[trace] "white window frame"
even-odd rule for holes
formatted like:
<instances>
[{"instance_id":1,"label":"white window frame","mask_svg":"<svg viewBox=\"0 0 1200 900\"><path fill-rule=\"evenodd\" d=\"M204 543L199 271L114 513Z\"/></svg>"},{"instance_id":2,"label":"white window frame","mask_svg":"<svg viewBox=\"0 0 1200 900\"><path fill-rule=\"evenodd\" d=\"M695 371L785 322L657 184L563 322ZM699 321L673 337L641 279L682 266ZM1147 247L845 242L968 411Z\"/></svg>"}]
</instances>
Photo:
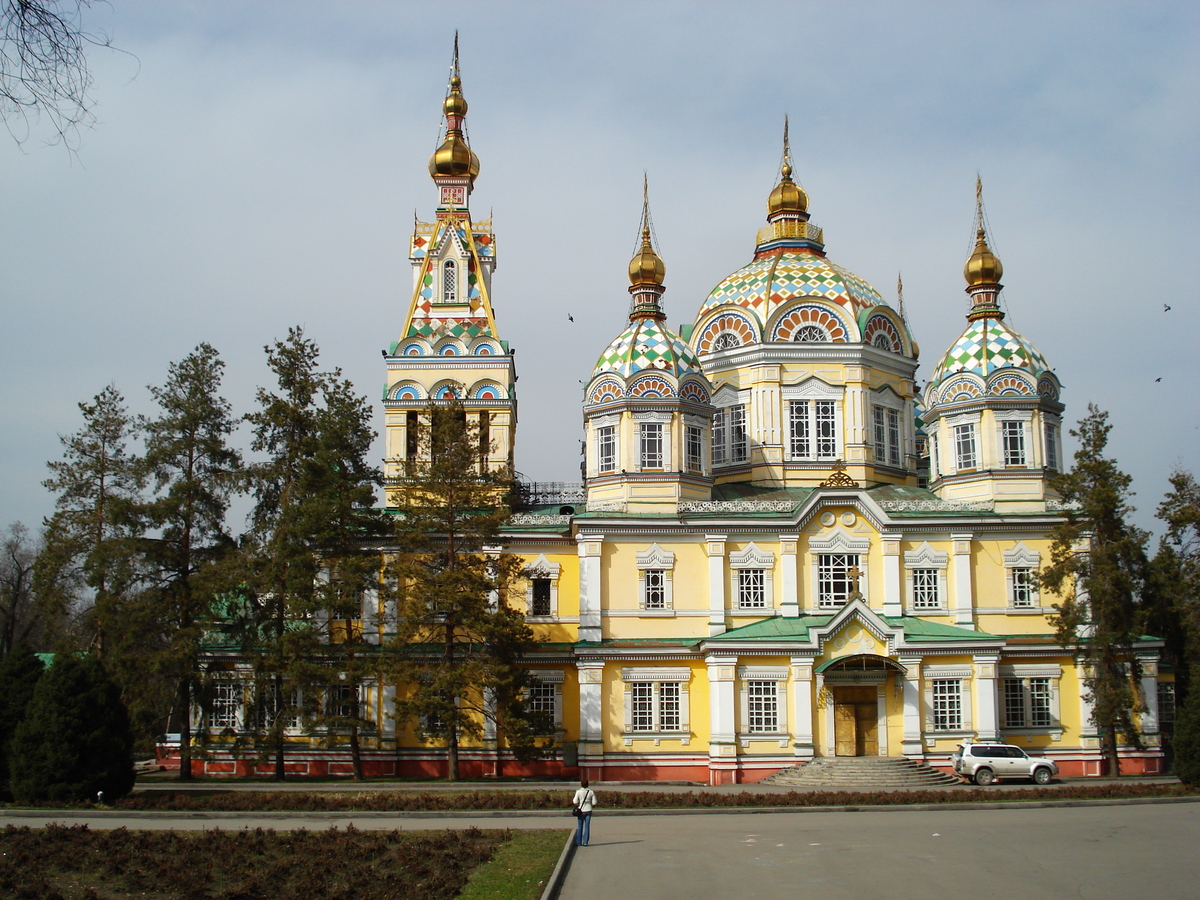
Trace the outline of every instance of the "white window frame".
<instances>
[{"instance_id":1,"label":"white window frame","mask_svg":"<svg viewBox=\"0 0 1200 900\"><path fill-rule=\"evenodd\" d=\"M646 412L633 414L636 434L638 471L668 471L671 467L671 442L670 437L672 416L668 414ZM648 455L648 451L657 450L657 460Z\"/></svg>"},{"instance_id":2,"label":"white window frame","mask_svg":"<svg viewBox=\"0 0 1200 900\"><path fill-rule=\"evenodd\" d=\"M243 729L246 685L238 678L220 678L213 681L211 692L211 701L205 718L206 728L223 730L228 729L239 731Z\"/></svg>"},{"instance_id":3,"label":"white window frame","mask_svg":"<svg viewBox=\"0 0 1200 900\"><path fill-rule=\"evenodd\" d=\"M621 670L621 677L624 684L624 720L623 733L627 746L635 739L653 739L656 743L663 738L680 739L687 745L691 737L689 685L692 671L685 667L652 667L626 667ZM644 691L649 704L649 724L635 730L635 695ZM664 712L672 712L669 705L675 701L678 707L664 724Z\"/></svg>"},{"instance_id":4,"label":"white window frame","mask_svg":"<svg viewBox=\"0 0 1200 900\"><path fill-rule=\"evenodd\" d=\"M640 609L651 614L669 614L673 609L673 570L675 563L675 553L664 550L659 544L655 543L650 547L636 555L636 563L638 571L638 592ZM651 573L658 573L662 580L662 607L650 606Z\"/></svg>"},{"instance_id":5,"label":"white window frame","mask_svg":"<svg viewBox=\"0 0 1200 900\"><path fill-rule=\"evenodd\" d=\"M784 418L787 423L786 459L793 461L830 461L844 457L842 442L842 390L811 377L802 384L782 387L781 395L784 405ZM829 422L831 435L821 434L823 422ZM803 430L807 434L797 434Z\"/></svg>"},{"instance_id":6,"label":"white window frame","mask_svg":"<svg viewBox=\"0 0 1200 900\"><path fill-rule=\"evenodd\" d=\"M720 408L714 412L712 431L712 445L711 456L714 467L726 464L728 444L725 410Z\"/></svg>"},{"instance_id":7,"label":"white window frame","mask_svg":"<svg viewBox=\"0 0 1200 900\"><path fill-rule=\"evenodd\" d=\"M1158 705L1158 719L1160 725L1175 723L1178 711L1175 682L1158 681L1156 685L1156 693Z\"/></svg>"},{"instance_id":8,"label":"white window frame","mask_svg":"<svg viewBox=\"0 0 1200 900\"><path fill-rule=\"evenodd\" d=\"M1040 614L1043 609L1040 597L1040 592L1035 584L1023 584L1022 580L1027 575L1033 576L1036 582L1036 575L1040 569L1040 553L1029 548L1022 542L1018 542L1014 547L1002 553L1006 574L1006 596L1007 610L1011 612ZM1028 591L1027 597L1021 597L1022 591Z\"/></svg>"},{"instance_id":9,"label":"white window frame","mask_svg":"<svg viewBox=\"0 0 1200 900\"><path fill-rule=\"evenodd\" d=\"M615 474L619 469L621 464L620 439L620 415L609 415L592 420L592 427L594 435L595 459L595 475ZM606 465L606 449L610 452L607 458L609 464Z\"/></svg>"},{"instance_id":10,"label":"white window frame","mask_svg":"<svg viewBox=\"0 0 1200 900\"><path fill-rule=\"evenodd\" d=\"M905 612L911 615L927 615L946 614L948 610L947 595L947 572L949 557L948 552L935 550L926 540L917 548L903 553L906 572L906 590ZM915 575L917 571L936 572L935 597L936 605L920 607L916 604L917 587Z\"/></svg>"},{"instance_id":11,"label":"white window frame","mask_svg":"<svg viewBox=\"0 0 1200 900\"><path fill-rule=\"evenodd\" d=\"M1002 420L999 424L1000 428L999 441L1002 458L1002 463L1005 468L1026 468L1029 462L1027 432L1027 424L1019 420Z\"/></svg>"},{"instance_id":12,"label":"white window frame","mask_svg":"<svg viewBox=\"0 0 1200 900\"><path fill-rule=\"evenodd\" d=\"M1062 459L1061 424L1057 417L1051 417L1043 414L1042 432L1043 440L1043 459L1045 468L1054 471L1062 471Z\"/></svg>"},{"instance_id":13,"label":"white window frame","mask_svg":"<svg viewBox=\"0 0 1200 900\"><path fill-rule=\"evenodd\" d=\"M818 611L835 610L844 607L846 601L822 604L822 572L821 557L832 555L857 556L857 561L846 564L847 571L856 564L860 571L858 589L865 599L869 597L868 584L867 562L870 546L870 540L853 536L840 527L836 531L818 538L810 538L808 545L811 559L812 595L814 608Z\"/></svg>"},{"instance_id":14,"label":"white window frame","mask_svg":"<svg viewBox=\"0 0 1200 900\"><path fill-rule=\"evenodd\" d=\"M895 468L903 468L908 444L908 434L901 414L905 406L905 401L890 391L882 391L871 395L871 430L874 459L877 464Z\"/></svg>"},{"instance_id":15,"label":"white window frame","mask_svg":"<svg viewBox=\"0 0 1200 900\"><path fill-rule=\"evenodd\" d=\"M458 303L460 280L458 272L458 262L452 258L444 258L441 263L440 269L441 279L441 302L448 304Z\"/></svg>"},{"instance_id":16,"label":"white window frame","mask_svg":"<svg viewBox=\"0 0 1200 900\"><path fill-rule=\"evenodd\" d=\"M1061 666L1054 664L1006 664L998 667L999 685L998 693L1000 728L1008 734L1061 734L1062 730L1060 715L1060 685L1062 674ZM1050 720L1045 724L1033 724L1033 682L1047 682L1047 713ZM1010 716L1010 697L1015 693L1020 700L1021 724L1014 724ZM1018 686L1014 692L1010 686Z\"/></svg>"},{"instance_id":17,"label":"white window frame","mask_svg":"<svg viewBox=\"0 0 1200 900\"><path fill-rule=\"evenodd\" d=\"M700 421L686 416L684 422L684 468L686 472L693 474L704 474L706 470L704 447L704 426Z\"/></svg>"},{"instance_id":18,"label":"white window frame","mask_svg":"<svg viewBox=\"0 0 1200 900\"><path fill-rule=\"evenodd\" d=\"M526 617L528 621L553 621L558 619L558 594L559 584L562 568L560 564L552 562L543 554L525 567L526 589L525 597L526 603ZM550 583L550 614L546 616L534 616L534 579L548 579Z\"/></svg>"},{"instance_id":19,"label":"white window frame","mask_svg":"<svg viewBox=\"0 0 1200 900\"><path fill-rule=\"evenodd\" d=\"M728 458L731 464L744 463L749 459L749 434L747 404L743 403L733 405L727 408L728 418L729 443Z\"/></svg>"},{"instance_id":20,"label":"white window frame","mask_svg":"<svg viewBox=\"0 0 1200 900\"><path fill-rule=\"evenodd\" d=\"M963 735L973 733L972 715L973 701L971 687L973 674L972 666L935 665L922 667L924 686L924 720L926 733L945 735ZM946 690L950 684L956 685L959 722L943 722L939 728L937 707L939 693ZM943 692L942 697L950 696Z\"/></svg>"},{"instance_id":21,"label":"white window frame","mask_svg":"<svg viewBox=\"0 0 1200 900\"><path fill-rule=\"evenodd\" d=\"M285 722L283 730L285 734L290 733L296 733L302 730L302 704L300 692L292 688L290 701L284 705L292 705L293 711ZM259 689L255 688L255 731L268 731L272 726L267 718L275 712L261 705L257 695ZM260 684L261 690L270 691L273 698L274 686L269 679Z\"/></svg>"},{"instance_id":22,"label":"white window frame","mask_svg":"<svg viewBox=\"0 0 1200 900\"><path fill-rule=\"evenodd\" d=\"M937 435L935 432L928 435L928 442L930 465L930 480L936 480L940 474L939 468L938 445Z\"/></svg>"},{"instance_id":23,"label":"white window frame","mask_svg":"<svg viewBox=\"0 0 1200 900\"><path fill-rule=\"evenodd\" d=\"M977 471L980 467L978 433L978 428L976 422L966 422L952 426L952 434L954 439L955 467L957 472L970 471Z\"/></svg>"},{"instance_id":24,"label":"white window frame","mask_svg":"<svg viewBox=\"0 0 1200 900\"><path fill-rule=\"evenodd\" d=\"M752 541L745 549L729 554L729 565L731 572L731 595L734 599L734 609L763 614L769 614L775 607L773 579L773 570L775 563L775 556L772 552L762 550ZM761 594L762 604L753 606L744 605L743 584L753 586L760 572L761 576Z\"/></svg>"},{"instance_id":25,"label":"white window frame","mask_svg":"<svg viewBox=\"0 0 1200 900\"><path fill-rule=\"evenodd\" d=\"M552 721L556 731L561 732L563 728L563 686L565 679L565 674L563 670L529 670L531 685L537 685L545 693L549 693L546 688L552 689Z\"/></svg>"},{"instance_id":26,"label":"white window frame","mask_svg":"<svg viewBox=\"0 0 1200 900\"><path fill-rule=\"evenodd\" d=\"M739 685L739 706L738 737L743 746L753 740L783 740L789 736L787 713L787 685L789 678L789 668L785 666L739 666L737 670ZM769 691L769 686L774 688L775 719L768 727L762 724L752 727L751 695L755 691Z\"/></svg>"}]
</instances>

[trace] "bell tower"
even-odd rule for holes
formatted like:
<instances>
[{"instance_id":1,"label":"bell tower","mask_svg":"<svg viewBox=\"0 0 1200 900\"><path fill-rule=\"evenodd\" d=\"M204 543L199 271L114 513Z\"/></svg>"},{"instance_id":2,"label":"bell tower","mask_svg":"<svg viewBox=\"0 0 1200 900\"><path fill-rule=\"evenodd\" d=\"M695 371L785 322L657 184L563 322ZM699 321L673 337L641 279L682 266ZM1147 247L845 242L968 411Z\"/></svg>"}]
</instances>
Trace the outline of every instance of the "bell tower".
<instances>
[{"instance_id":1,"label":"bell tower","mask_svg":"<svg viewBox=\"0 0 1200 900\"><path fill-rule=\"evenodd\" d=\"M430 403L461 401L472 428L478 429L481 465L493 471L512 468L516 422L515 365L512 351L499 336L491 300L492 275L496 261L496 246L490 220L474 221L468 204L480 169L479 158L469 146L466 128L467 102L463 93L456 33L450 77L444 103L440 141L427 166L439 193L434 222L415 221L409 249L413 272L412 296L400 335L386 354L387 379L384 394L386 449L385 474L390 484L396 484L408 460L427 459L430 452L428 415ZM389 489L388 505L395 501Z\"/></svg>"}]
</instances>

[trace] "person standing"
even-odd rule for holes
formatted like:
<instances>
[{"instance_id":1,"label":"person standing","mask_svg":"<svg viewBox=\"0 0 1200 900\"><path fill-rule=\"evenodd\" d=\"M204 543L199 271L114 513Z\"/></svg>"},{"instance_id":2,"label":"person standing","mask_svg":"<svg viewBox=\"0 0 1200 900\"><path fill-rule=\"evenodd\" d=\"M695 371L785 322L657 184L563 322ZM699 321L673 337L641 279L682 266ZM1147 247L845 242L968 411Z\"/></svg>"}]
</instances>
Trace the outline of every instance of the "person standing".
<instances>
[{"instance_id":1,"label":"person standing","mask_svg":"<svg viewBox=\"0 0 1200 900\"><path fill-rule=\"evenodd\" d=\"M587 846L590 838L590 822L596 799L595 794L588 786L588 775L582 774L580 782L580 787L575 793L573 799L573 811L578 821L575 842L576 846Z\"/></svg>"}]
</instances>

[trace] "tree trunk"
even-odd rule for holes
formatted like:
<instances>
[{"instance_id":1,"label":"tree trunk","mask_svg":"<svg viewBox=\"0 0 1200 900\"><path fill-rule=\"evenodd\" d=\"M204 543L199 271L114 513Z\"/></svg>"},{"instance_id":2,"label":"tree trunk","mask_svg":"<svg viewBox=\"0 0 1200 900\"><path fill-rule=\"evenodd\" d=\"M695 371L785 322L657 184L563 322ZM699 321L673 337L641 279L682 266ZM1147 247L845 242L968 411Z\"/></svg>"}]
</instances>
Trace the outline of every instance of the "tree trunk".
<instances>
[{"instance_id":1,"label":"tree trunk","mask_svg":"<svg viewBox=\"0 0 1200 900\"><path fill-rule=\"evenodd\" d=\"M273 735L275 742L275 764L274 781L285 781L284 700L282 677L280 673L275 673L274 678L275 702L275 712L273 724Z\"/></svg>"},{"instance_id":2,"label":"tree trunk","mask_svg":"<svg viewBox=\"0 0 1200 900\"><path fill-rule=\"evenodd\" d=\"M180 767L178 781L192 781L192 762L190 741L192 727L190 714L191 710L191 684L189 674L185 674L181 681L179 692L180 714Z\"/></svg>"},{"instance_id":3,"label":"tree trunk","mask_svg":"<svg viewBox=\"0 0 1200 900\"><path fill-rule=\"evenodd\" d=\"M457 722L452 722L448 731L447 740L448 780L452 782L459 780L459 739Z\"/></svg>"},{"instance_id":4,"label":"tree trunk","mask_svg":"<svg viewBox=\"0 0 1200 900\"><path fill-rule=\"evenodd\" d=\"M1109 774L1116 777L1121 777L1121 769L1117 743L1117 734L1115 724L1109 723L1106 729L1106 748L1109 761Z\"/></svg>"}]
</instances>

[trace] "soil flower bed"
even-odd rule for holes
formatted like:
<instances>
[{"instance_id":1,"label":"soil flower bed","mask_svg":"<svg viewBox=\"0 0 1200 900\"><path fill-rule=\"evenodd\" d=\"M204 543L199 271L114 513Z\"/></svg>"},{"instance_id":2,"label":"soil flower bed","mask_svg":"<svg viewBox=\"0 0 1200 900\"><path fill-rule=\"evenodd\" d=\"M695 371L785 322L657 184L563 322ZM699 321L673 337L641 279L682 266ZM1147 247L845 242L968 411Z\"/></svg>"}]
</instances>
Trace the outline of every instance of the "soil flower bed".
<instances>
[{"instance_id":1,"label":"soil flower bed","mask_svg":"<svg viewBox=\"0 0 1200 900\"><path fill-rule=\"evenodd\" d=\"M509 832L472 829L447 832L406 833L347 830L276 832L272 830L183 832L161 831L91 831L85 826L64 827L52 825L42 829L7 827L0 836L0 896L14 900L121 900L149 897L158 900L270 900L299 897L321 900L445 900L458 896L473 870L488 860L510 838Z\"/></svg>"},{"instance_id":2,"label":"soil flower bed","mask_svg":"<svg viewBox=\"0 0 1200 900\"><path fill-rule=\"evenodd\" d=\"M1180 784L1130 783L1073 784L1003 791L965 787L953 790L863 791L819 791L764 794L755 792L722 793L702 791L672 792L597 791L599 809L650 809L855 806L1136 798L1161 798L1197 796L1200 790ZM117 809L135 811L221 811L368 812L537 810L566 812L570 807L571 791L473 791L451 792L323 792L221 791L217 789L210 792L193 791L136 793L121 800Z\"/></svg>"}]
</instances>

